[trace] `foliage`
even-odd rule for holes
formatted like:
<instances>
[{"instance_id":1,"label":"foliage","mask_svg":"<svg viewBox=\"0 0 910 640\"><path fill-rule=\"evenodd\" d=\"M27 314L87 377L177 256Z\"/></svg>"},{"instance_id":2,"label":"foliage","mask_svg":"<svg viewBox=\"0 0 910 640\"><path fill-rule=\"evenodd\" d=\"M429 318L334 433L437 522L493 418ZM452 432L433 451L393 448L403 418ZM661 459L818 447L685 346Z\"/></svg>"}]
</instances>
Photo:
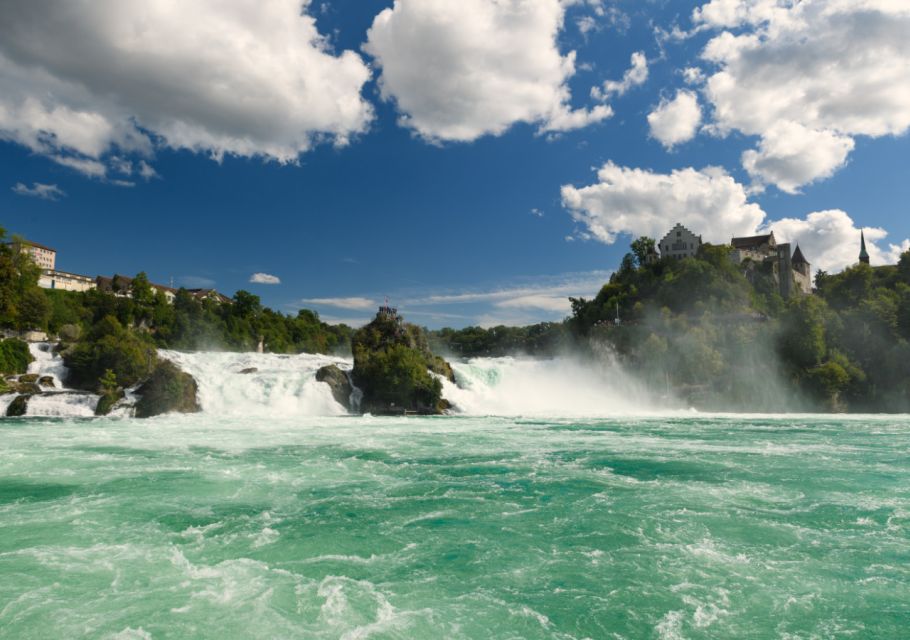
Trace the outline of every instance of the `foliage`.
<instances>
[{"instance_id":1,"label":"foliage","mask_svg":"<svg viewBox=\"0 0 910 640\"><path fill-rule=\"evenodd\" d=\"M72 387L93 391L98 390L102 380L106 376L108 371L112 372L121 386L128 387L134 385L149 375L157 363L157 352L154 344L146 334L125 329L114 316L106 316L101 320L74 346L63 352L64 363L69 370L67 382Z\"/></svg>"},{"instance_id":2,"label":"foliage","mask_svg":"<svg viewBox=\"0 0 910 640\"><path fill-rule=\"evenodd\" d=\"M27 343L16 339L9 339L0 341L0 374L23 374L27 372L28 366L33 360Z\"/></svg>"},{"instance_id":3,"label":"foliage","mask_svg":"<svg viewBox=\"0 0 910 640\"><path fill-rule=\"evenodd\" d=\"M632 368L657 388L665 388L703 407L766 410L797 408L840 410L907 411L910 407L910 253L904 254L898 266L873 268L862 263L835 275L819 272L816 278L817 295L782 300L777 291L776 277L768 265L746 261L739 266L729 259L729 247L704 245L695 259L647 261L627 260L593 300L571 299L573 313L567 324L575 338L589 344L606 343ZM648 245L637 239L632 256L644 255ZM621 324L615 324L618 307Z\"/></svg>"},{"instance_id":4,"label":"foliage","mask_svg":"<svg viewBox=\"0 0 910 640\"><path fill-rule=\"evenodd\" d=\"M479 357L493 357L517 354L540 356L552 356L568 345L569 334L565 323L546 322L523 327L513 327L499 326L488 328L473 326L458 330L448 328L429 332L428 339L433 350L464 358Z\"/></svg>"},{"instance_id":5,"label":"foliage","mask_svg":"<svg viewBox=\"0 0 910 640\"><path fill-rule=\"evenodd\" d=\"M356 332L353 338L354 369L352 373L353 381L363 392L362 408L365 412L384 413L403 411L413 411L421 413L439 413L446 407L442 398L442 382L429 371L434 370L442 375L452 376L451 370L446 363L432 354L425 333L418 327L400 322L395 319L377 316L372 322Z\"/></svg>"}]
</instances>

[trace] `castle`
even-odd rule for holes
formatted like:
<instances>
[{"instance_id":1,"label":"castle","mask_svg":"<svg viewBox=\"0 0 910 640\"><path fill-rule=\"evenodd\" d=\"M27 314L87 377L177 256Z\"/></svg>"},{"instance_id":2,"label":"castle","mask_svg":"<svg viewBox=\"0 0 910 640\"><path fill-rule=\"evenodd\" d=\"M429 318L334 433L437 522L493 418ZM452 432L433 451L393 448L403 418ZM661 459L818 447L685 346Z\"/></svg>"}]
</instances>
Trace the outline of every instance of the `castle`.
<instances>
[{"instance_id":1,"label":"castle","mask_svg":"<svg viewBox=\"0 0 910 640\"><path fill-rule=\"evenodd\" d=\"M798 244L793 251L789 243L777 243L773 231L765 235L747 237L733 238L731 242L732 247L731 258L737 265L742 265L748 261L756 265L761 265L768 269L778 283L780 295L785 299L797 294L808 295L812 293L812 281L811 266L803 254Z\"/></svg>"},{"instance_id":2,"label":"castle","mask_svg":"<svg viewBox=\"0 0 910 640\"><path fill-rule=\"evenodd\" d=\"M731 240L731 259L750 273L759 268L767 270L778 284L780 295L785 298L789 298L796 294L807 295L812 293L812 279L811 266L798 245L793 251L789 243L778 243L772 231L768 234L748 237L736 237ZM678 259L695 257L704 243L701 237L680 224L676 224L660 241L657 245L661 257Z\"/></svg>"},{"instance_id":3,"label":"castle","mask_svg":"<svg viewBox=\"0 0 910 640\"><path fill-rule=\"evenodd\" d=\"M790 243L778 243L773 232L763 235L732 238L730 245L731 249L730 258L736 264L742 266L747 277L753 275L759 268L771 274L778 285L780 294L783 298L789 298L795 295L809 295L813 293L812 273L811 266L798 244L793 251ZM703 244L701 235L696 235L678 222L657 244L660 258L684 259L696 257ZM859 263L869 265L870 259L863 232L861 230ZM655 252L654 260L658 259Z\"/></svg>"}]
</instances>

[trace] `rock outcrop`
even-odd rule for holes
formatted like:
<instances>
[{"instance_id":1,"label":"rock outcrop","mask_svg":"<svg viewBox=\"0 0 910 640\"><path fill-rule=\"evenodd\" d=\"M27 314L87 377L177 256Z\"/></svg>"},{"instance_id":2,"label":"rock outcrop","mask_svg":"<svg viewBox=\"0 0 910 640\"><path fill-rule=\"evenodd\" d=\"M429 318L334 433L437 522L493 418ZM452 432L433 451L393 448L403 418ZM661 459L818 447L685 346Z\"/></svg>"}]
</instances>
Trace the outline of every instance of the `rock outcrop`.
<instances>
[{"instance_id":1,"label":"rock outcrop","mask_svg":"<svg viewBox=\"0 0 910 640\"><path fill-rule=\"evenodd\" d=\"M354 411L356 407L352 407L351 396L354 391L347 374L336 365L327 365L319 369L316 374L316 380L328 384L335 400L350 412Z\"/></svg>"},{"instance_id":2,"label":"rock outcrop","mask_svg":"<svg viewBox=\"0 0 910 640\"><path fill-rule=\"evenodd\" d=\"M13 400L7 408L6 415L8 417L19 417L24 416L27 412L28 401L29 401L32 395L19 395Z\"/></svg>"},{"instance_id":3,"label":"rock outcrop","mask_svg":"<svg viewBox=\"0 0 910 640\"><path fill-rule=\"evenodd\" d=\"M201 410L197 397L197 383L192 376L182 371L175 365L168 361L162 361L156 367L149 378L139 386L136 392L141 398L136 405L136 417L145 418L173 412L184 413L195 413Z\"/></svg>"},{"instance_id":4,"label":"rock outcrop","mask_svg":"<svg viewBox=\"0 0 910 640\"><path fill-rule=\"evenodd\" d=\"M102 394L97 404L94 412L96 416L104 416L108 415L116 404L125 397L125 392L121 389L119 389L108 391Z\"/></svg>"},{"instance_id":5,"label":"rock outcrop","mask_svg":"<svg viewBox=\"0 0 910 640\"><path fill-rule=\"evenodd\" d=\"M405 323L393 308L383 307L373 321L355 333L352 340L354 358L353 383L364 392L360 410L377 415L399 415L411 413L431 415L444 413L451 405L442 398L442 383L436 375L454 381L454 375L449 364L431 352L424 331L417 326Z\"/></svg>"}]
</instances>

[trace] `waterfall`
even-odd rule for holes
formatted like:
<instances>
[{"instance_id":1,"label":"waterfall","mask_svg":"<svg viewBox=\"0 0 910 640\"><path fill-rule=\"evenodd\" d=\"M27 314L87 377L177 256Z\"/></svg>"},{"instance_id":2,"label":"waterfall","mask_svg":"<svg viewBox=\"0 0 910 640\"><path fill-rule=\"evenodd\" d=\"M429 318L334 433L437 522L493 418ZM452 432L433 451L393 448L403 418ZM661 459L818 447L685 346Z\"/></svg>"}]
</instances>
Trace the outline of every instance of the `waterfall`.
<instances>
[{"instance_id":1,"label":"waterfall","mask_svg":"<svg viewBox=\"0 0 910 640\"><path fill-rule=\"evenodd\" d=\"M27 373L43 378L50 377L54 385L40 385L41 393L33 395L28 399L26 417L92 417L99 398L98 395L64 388L67 371L62 358L54 352L55 343L42 342L28 344L33 360L28 367ZM0 417L5 416L7 408L16 398L18 394L8 394L0 397Z\"/></svg>"},{"instance_id":2,"label":"waterfall","mask_svg":"<svg viewBox=\"0 0 910 640\"><path fill-rule=\"evenodd\" d=\"M316 370L324 366L333 364L346 371L352 369L351 361L329 356L309 354L285 355L250 353L214 352L189 353L173 351L161 351L160 356L169 360L194 377L198 385L198 397L204 413L221 415L286 417L295 416L321 416L344 415L348 411L334 400L328 385L315 379Z\"/></svg>"},{"instance_id":3,"label":"waterfall","mask_svg":"<svg viewBox=\"0 0 910 640\"><path fill-rule=\"evenodd\" d=\"M463 362L452 362L457 384L443 380L443 396L454 405L453 413L469 415L528 416L601 416L638 414L655 407L655 400L642 386L624 373L619 365L605 357L599 364L585 363L567 357L544 360L506 357L473 359ZM317 369L332 364L349 373L352 367L350 359L310 354L289 355L221 352L183 352L163 350L158 353L194 377L198 385L198 398L204 414L223 416L291 417L300 416L334 416L347 414L346 409L336 402L328 385L315 379ZM45 387L29 400L26 416L88 417L93 415L99 396L63 388L67 370L48 342L29 345L35 359L28 372L54 378L55 388ZM128 417L136 398L133 390L127 390L127 399L112 410L112 417ZM0 396L0 415L5 415L6 408L16 395ZM356 388L352 396L356 406L361 394Z\"/></svg>"},{"instance_id":4,"label":"waterfall","mask_svg":"<svg viewBox=\"0 0 910 640\"><path fill-rule=\"evenodd\" d=\"M452 363L457 385L444 380L443 395L462 412L471 415L532 416L603 416L622 414L639 414L654 407L654 400L644 387L623 372L618 364L608 359L598 364L586 363L567 357L548 359L502 357L498 358L479 358Z\"/></svg>"}]
</instances>

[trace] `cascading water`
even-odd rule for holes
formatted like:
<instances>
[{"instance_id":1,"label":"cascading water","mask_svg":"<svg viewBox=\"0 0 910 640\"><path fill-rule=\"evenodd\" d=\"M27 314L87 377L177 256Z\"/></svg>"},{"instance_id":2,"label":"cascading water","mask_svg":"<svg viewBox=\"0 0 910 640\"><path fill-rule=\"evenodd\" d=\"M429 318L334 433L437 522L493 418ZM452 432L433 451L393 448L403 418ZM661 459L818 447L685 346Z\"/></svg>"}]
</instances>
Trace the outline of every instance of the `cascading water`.
<instances>
[{"instance_id":1,"label":"cascading water","mask_svg":"<svg viewBox=\"0 0 910 640\"><path fill-rule=\"evenodd\" d=\"M515 416L520 415L556 416L597 416L641 414L644 407L653 410L655 402L645 388L623 372L617 363L608 361L597 366L566 357L543 360L503 357L499 358L476 358L463 363L453 362L457 385L444 381L444 397L455 404L460 412L471 415Z\"/></svg>"},{"instance_id":2,"label":"cascading water","mask_svg":"<svg viewBox=\"0 0 910 640\"><path fill-rule=\"evenodd\" d=\"M198 397L204 413L221 415L288 417L295 416L326 416L347 414L346 410L335 401L328 385L315 379L318 368L333 364L344 370L351 370L351 361L328 356L309 354L284 355L248 353L214 352L189 353L173 351L161 351L159 355L169 360L194 377L198 385Z\"/></svg>"},{"instance_id":3,"label":"cascading water","mask_svg":"<svg viewBox=\"0 0 910 640\"><path fill-rule=\"evenodd\" d=\"M29 343L29 350L34 360L28 365L28 374L37 375L40 381L50 377L53 384L39 384L42 393L32 395L28 398L26 417L92 417L99 398L94 394L64 388L67 371L62 358L54 352L55 343L43 343ZM18 394L8 394L0 397L0 416L5 416L7 409Z\"/></svg>"},{"instance_id":4,"label":"cascading water","mask_svg":"<svg viewBox=\"0 0 910 640\"><path fill-rule=\"evenodd\" d=\"M545 360L504 357L471 359L465 362L453 362L457 385L443 380L443 396L454 404L454 411L463 415L532 416L599 416L641 414L643 406L652 409L656 406L654 398L639 384L624 373L619 365L606 359L605 364L595 365L566 357ZM204 413L221 416L295 417L344 415L348 411L334 400L329 385L315 380L318 368L333 364L349 372L353 363L348 359L310 354L286 355L249 353L160 351L160 355L193 376L198 385L198 397ZM29 345L35 361L29 367L29 373L52 377L55 386L42 388L43 393L29 398L26 416L91 417L99 396L63 388L66 372L63 362L48 342ZM128 389L127 400L113 410L112 417L129 417L135 397ZM0 396L0 415L4 414L15 395ZM353 399L355 407L360 393L356 388Z\"/></svg>"}]
</instances>

